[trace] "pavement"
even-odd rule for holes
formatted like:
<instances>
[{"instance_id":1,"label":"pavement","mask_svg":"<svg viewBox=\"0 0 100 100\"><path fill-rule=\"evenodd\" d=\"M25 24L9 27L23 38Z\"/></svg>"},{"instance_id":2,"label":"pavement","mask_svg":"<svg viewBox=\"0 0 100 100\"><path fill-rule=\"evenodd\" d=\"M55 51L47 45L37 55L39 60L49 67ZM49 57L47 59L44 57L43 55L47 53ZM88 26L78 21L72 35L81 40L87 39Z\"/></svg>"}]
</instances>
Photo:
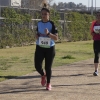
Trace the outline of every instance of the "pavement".
<instances>
[{"instance_id":1,"label":"pavement","mask_svg":"<svg viewBox=\"0 0 100 100\"><path fill-rule=\"evenodd\" d=\"M72 64L68 64L63 66L59 66L54 68L52 68L52 77L51 79L52 89L51 91L47 91L44 86L43 88L40 83L40 76L36 71L32 73L28 74L24 76L18 77L14 79L10 79L2 82L0 82L0 100L100 100L100 77L98 76L93 76L94 68L93 62L93 58L90 58L92 59L76 62Z\"/></svg>"}]
</instances>

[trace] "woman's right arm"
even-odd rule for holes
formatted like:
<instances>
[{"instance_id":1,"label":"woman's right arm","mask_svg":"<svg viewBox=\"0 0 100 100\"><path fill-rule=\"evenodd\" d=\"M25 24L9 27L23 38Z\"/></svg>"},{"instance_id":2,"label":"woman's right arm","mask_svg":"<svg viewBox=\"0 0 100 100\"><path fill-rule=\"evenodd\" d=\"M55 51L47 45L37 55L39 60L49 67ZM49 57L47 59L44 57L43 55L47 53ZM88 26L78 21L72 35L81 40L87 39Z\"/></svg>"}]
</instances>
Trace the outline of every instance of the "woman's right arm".
<instances>
[{"instance_id":1,"label":"woman's right arm","mask_svg":"<svg viewBox=\"0 0 100 100\"><path fill-rule=\"evenodd\" d=\"M95 34L93 30L94 26L94 25L96 22L97 21L93 21L91 24L90 31L91 31L91 35L94 36Z\"/></svg>"},{"instance_id":2,"label":"woman's right arm","mask_svg":"<svg viewBox=\"0 0 100 100\"><path fill-rule=\"evenodd\" d=\"M37 40L39 38L38 29L38 24L36 30L37 33L35 37L36 37Z\"/></svg>"}]
</instances>

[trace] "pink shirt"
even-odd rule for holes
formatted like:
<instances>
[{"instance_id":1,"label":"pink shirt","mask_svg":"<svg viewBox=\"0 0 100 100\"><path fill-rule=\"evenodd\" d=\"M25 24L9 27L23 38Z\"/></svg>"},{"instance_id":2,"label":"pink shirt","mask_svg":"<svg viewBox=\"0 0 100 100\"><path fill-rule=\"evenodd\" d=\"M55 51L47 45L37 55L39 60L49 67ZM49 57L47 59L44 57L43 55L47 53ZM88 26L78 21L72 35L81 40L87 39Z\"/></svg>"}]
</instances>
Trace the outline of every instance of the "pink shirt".
<instances>
[{"instance_id":1,"label":"pink shirt","mask_svg":"<svg viewBox=\"0 0 100 100\"><path fill-rule=\"evenodd\" d=\"M93 40L100 40L100 34L97 34L93 31L95 30L91 31L95 33L93 37ZM100 26L100 24L98 24L95 22L93 26L94 29L94 26Z\"/></svg>"}]
</instances>

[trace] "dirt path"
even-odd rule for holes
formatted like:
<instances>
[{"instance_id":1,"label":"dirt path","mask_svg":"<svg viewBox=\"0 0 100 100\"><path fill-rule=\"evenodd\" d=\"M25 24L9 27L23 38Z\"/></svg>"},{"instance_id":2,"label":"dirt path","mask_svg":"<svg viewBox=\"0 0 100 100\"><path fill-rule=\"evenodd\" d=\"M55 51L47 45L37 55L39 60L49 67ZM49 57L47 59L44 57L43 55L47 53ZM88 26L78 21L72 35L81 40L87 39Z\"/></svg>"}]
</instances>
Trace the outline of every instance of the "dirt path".
<instances>
[{"instance_id":1,"label":"dirt path","mask_svg":"<svg viewBox=\"0 0 100 100\"><path fill-rule=\"evenodd\" d=\"M52 75L51 84L52 82L52 87L53 87L51 91L49 91L45 90L45 87L42 87L40 84L40 77L38 73L36 72L29 74L25 76L18 77L17 79L12 79L1 82L0 83L0 100L100 100L100 79L99 75L98 77L93 76L94 67L93 64L93 59L83 61L74 63L69 65L61 66L51 69L53 70Z\"/></svg>"}]
</instances>

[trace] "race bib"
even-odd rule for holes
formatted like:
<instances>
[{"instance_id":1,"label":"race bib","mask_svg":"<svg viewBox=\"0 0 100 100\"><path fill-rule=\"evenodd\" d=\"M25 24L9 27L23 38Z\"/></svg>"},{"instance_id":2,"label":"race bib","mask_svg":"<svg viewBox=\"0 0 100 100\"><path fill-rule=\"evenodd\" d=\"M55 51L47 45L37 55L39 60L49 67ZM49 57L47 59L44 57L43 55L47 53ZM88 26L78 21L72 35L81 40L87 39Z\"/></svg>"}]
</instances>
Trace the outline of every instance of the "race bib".
<instances>
[{"instance_id":1,"label":"race bib","mask_svg":"<svg viewBox=\"0 0 100 100\"><path fill-rule=\"evenodd\" d=\"M94 32L98 34L99 32L100 34L100 26L94 26Z\"/></svg>"},{"instance_id":2,"label":"race bib","mask_svg":"<svg viewBox=\"0 0 100 100\"><path fill-rule=\"evenodd\" d=\"M46 48L50 48L50 43L51 39L46 37L45 38L43 37L39 37L39 46Z\"/></svg>"}]
</instances>

